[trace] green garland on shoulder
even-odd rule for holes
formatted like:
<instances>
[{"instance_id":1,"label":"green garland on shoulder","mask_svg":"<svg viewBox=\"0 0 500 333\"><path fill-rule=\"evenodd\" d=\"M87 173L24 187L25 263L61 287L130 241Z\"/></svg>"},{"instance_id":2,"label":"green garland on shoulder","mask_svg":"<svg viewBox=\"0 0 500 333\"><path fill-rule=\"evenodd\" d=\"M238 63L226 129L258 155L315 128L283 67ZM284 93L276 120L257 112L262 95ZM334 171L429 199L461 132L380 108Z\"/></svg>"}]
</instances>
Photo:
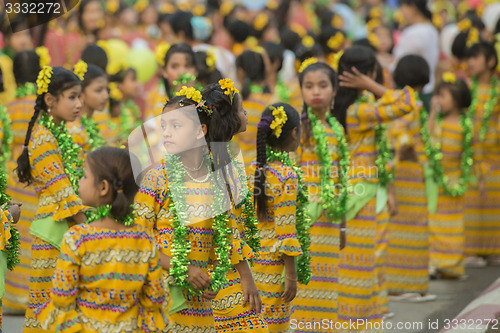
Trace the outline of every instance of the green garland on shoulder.
<instances>
[{"instance_id":1,"label":"green garland on shoulder","mask_svg":"<svg viewBox=\"0 0 500 333\"><path fill-rule=\"evenodd\" d=\"M490 93L490 97L484 105L485 112L482 120L480 129L479 134L479 139L481 142L484 141L489 124L494 108L497 104L498 96L498 79L496 75L493 75L490 84L491 88ZM471 91L472 100L471 104L469 108L470 118L474 119L477 110L478 100L478 84L477 77L474 77L472 86Z\"/></svg>"},{"instance_id":2,"label":"green garland on shoulder","mask_svg":"<svg viewBox=\"0 0 500 333\"><path fill-rule=\"evenodd\" d=\"M289 103L291 94L289 89L285 83L280 79L278 79L276 87L275 86L276 92L280 102L285 103Z\"/></svg>"},{"instance_id":3,"label":"green garland on shoulder","mask_svg":"<svg viewBox=\"0 0 500 333\"><path fill-rule=\"evenodd\" d=\"M463 195L466 191L471 178L471 170L473 166L472 149L473 127L470 112L464 112L460 118L460 123L462 127L464 137L462 146L461 173L458 183L453 186L453 187L449 185L447 177L444 173L444 169L441 163L443 156L440 143L433 147L430 138L430 133L427 126L429 117L426 110L422 109L420 113L421 134L425 149L425 152L428 158L430 167L433 171L433 177L437 184L444 190L447 195L454 197Z\"/></svg>"},{"instance_id":4,"label":"green garland on shoulder","mask_svg":"<svg viewBox=\"0 0 500 333\"><path fill-rule=\"evenodd\" d=\"M391 182L394 178L394 174L392 171L388 171L387 168L389 161L393 160L394 156L389 142L387 136L387 130L385 125L378 125L375 129L375 138L376 146L378 153L375 163L377 168L378 173L379 183L383 186L385 186Z\"/></svg>"},{"instance_id":5,"label":"green garland on shoulder","mask_svg":"<svg viewBox=\"0 0 500 333\"><path fill-rule=\"evenodd\" d=\"M298 178L297 204L296 209L296 227L297 239L300 243L303 254L298 258L297 265L297 276L299 282L305 285L309 283L312 273L310 265L311 261L311 257L309 251L311 242L309 232L311 225L311 220L307 212L307 207L309 202L308 197L308 191L303 181L303 170L292 162L287 152L276 152L271 147L267 147L267 162L279 161L284 165L292 168Z\"/></svg>"},{"instance_id":6,"label":"green garland on shoulder","mask_svg":"<svg viewBox=\"0 0 500 333\"><path fill-rule=\"evenodd\" d=\"M2 125L3 133L3 138L1 144L0 166L2 172L7 172L6 167L6 163L11 157L11 145L13 141L13 136L10 119L8 115L7 110L4 106L0 106L0 121Z\"/></svg>"},{"instance_id":7,"label":"green garland on shoulder","mask_svg":"<svg viewBox=\"0 0 500 333\"><path fill-rule=\"evenodd\" d=\"M64 168L66 174L76 194L78 194L78 183L83 174L82 161L79 156L81 149L73 140L66 127L64 121L58 126L53 122L53 118L43 111L40 121L40 124L48 129L55 137L59 147L59 150L62 156L62 161Z\"/></svg>"},{"instance_id":8,"label":"green garland on shoulder","mask_svg":"<svg viewBox=\"0 0 500 333\"><path fill-rule=\"evenodd\" d=\"M81 116L81 122L87 134L91 151L95 150L96 149L105 145L106 143L105 141L100 134L100 131L94 119L90 118L86 115Z\"/></svg>"},{"instance_id":9,"label":"green garland on shoulder","mask_svg":"<svg viewBox=\"0 0 500 333\"><path fill-rule=\"evenodd\" d=\"M91 211L91 214L88 215L87 224L109 217L120 223L124 224L126 226L130 226L134 224L134 213L133 206L131 206L131 212L133 212L129 214L123 218L119 219L115 218L111 213L111 208L113 207L109 204L102 206L96 208Z\"/></svg>"},{"instance_id":10,"label":"green garland on shoulder","mask_svg":"<svg viewBox=\"0 0 500 333\"><path fill-rule=\"evenodd\" d=\"M18 87L16 90L15 98L22 98L26 96L35 95L36 95L37 91L35 84L31 82L27 82L23 85Z\"/></svg>"}]
</instances>

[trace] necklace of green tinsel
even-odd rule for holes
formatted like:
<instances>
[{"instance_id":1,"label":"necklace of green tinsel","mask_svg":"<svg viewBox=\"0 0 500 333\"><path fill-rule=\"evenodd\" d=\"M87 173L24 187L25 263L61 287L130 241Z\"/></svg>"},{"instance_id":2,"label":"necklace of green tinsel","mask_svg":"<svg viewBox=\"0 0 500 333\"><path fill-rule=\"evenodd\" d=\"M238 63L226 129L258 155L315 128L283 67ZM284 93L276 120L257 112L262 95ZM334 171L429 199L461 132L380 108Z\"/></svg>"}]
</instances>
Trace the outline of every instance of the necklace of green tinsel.
<instances>
[{"instance_id":1,"label":"necklace of green tinsel","mask_svg":"<svg viewBox=\"0 0 500 333\"><path fill-rule=\"evenodd\" d=\"M490 98L484 105L485 114L484 115L481 123L481 127L479 133L479 138L481 142L484 141L493 110L497 103L498 93L498 79L496 75L492 75L491 82ZM478 102L478 84L477 77L474 77L472 86L471 91L472 101L469 110L470 115L471 119L474 119L476 113Z\"/></svg>"},{"instance_id":2,"label":"necklace of green tinsel","mask_svg":"<svg viewBox=\"0 0 500 333\"><path fill-rule=\"evenodd\" d=\"M87 115L83 115L81 118L81 122L87 134L91 151L95 150L96 149L105 145L106 143L105 141L100 134L100 131L97 124L91 116L90 119Z\"/></svg>"},{"instance_id":3,"label":"necklace of green tinsel","mask_svg":"<svg viewBox=\"0 0 500 333\"><path fill-rule=\"evenodd\" d=\"M182 198L175 203L171 200L169 208L173 218L172 225L174 230L170 273L174 278L175 283L182 288L187 290L190 295L198 295L202 292L195 289L187 280L188 265L191 263L187 255L191 252L191 245L188 239L189 227L181 223L181 217L183 221L187 221L187 205L185 202L186 191L185 180L185 169L177 155L167 155L165 161L169 182L168 196L171 198ZM229 237L231 234L231 229L228 225L229 221L229 217L227 212L216 215L214 219L213 224L215 253L217 257L218 263L215 267L211 279L210 289L217 292L223 284L227 283L227 274L231 267L229 250L232 246ZM222 211L224 198L224 194L213 178L211 186L214 192L215 204L219 206L215 211Z\"/></svg>"},{"instance_id":4,"label":"necklace of green tinsel","mask_svg":"<svg viewBox=\"0 0 500 333\"><path fill-rule=\"evenodd\" d=\"M27 82L23 85L18 87L16 90L15 98L20 98L31 95L35 95L37 91L35 84L31 82Z\"/></svg>"},{"instance_id":5,"label":"necklace of green tinsel","mask_svg":"<svg viewBox=\"0 0 500 333\"><path fill-rule=\"evenodd\" d=\"M277 95L282 103L289 103L290 101L290 96L291 94L289 89L287 85L280 79L278 79L277 84L275 88Z\"/></svg>"},{"instance_id":6,"label":"necklace of green tinsel","mask_svg":"<svg viewBox=\"0 0 500 333\"><path fill-rule=\"evenodd\" d=\"M124 217L120 219L115 218L111 213L111 210L112 206L108 204L107 205L101 206L96 208L92 210L90 214L87 214L87 224L109 217L116 221L117 221L126 226L131 226L134 222L134 213L132 208L131 212L133 212Z\"/></svg>"},{"instance_id":7,"label":"necklace of green tinsel","mask_svg":"<svg viewBox=\"0 0 500 333\"><path fill-rule=\"evenodd\" d=\"M444 169L441 163L443 156L441 149L441 145L439 143L433 146L430 139L430 134L427 125L429 116L426 110L422 109L420 113L421 134L429 164L433 172L433 177L437 184L442 187L447 195L454 197L463 195L467 189L471 178L471 169L473 165L473 152L472 147L473 127L471 118L469 112L464 112L460 118L460 124L463 130L463 136L461 166L461 174L457 184L453 186L449 185L447 177L444 173Z\"/></svg>"},{"instance_id":8,"label":"necklace of green tinsel","mask_svg":"<svg viewBox=\"0 0 500 333\"><path fill-rule=\"evenodd\" d=\"M83 174L82 161L79 156L81 149L73 140L66 127L63 120L58 127L53 121L53 117L48 115L46 112L43 112L40 120L40 124L48 129L56 139L59 147L59 152L61 153L64 170L76 194L78 194L78 183Z\"/></svg>"},{"instance_id":9,"label":"necklace of green tinsel","mask_svg":"<svg viewBox=\"0 0 500 333\"><path fill-rule=\"evenodd\" d=\"M11 153L11 145L13 136L11 130L10 121L5 107L0 106L0 119L3 129L4 134L1 145L0 166L0 206L2 210L8 210L11 200L10 196L6 194L7 184L7 171L6 162L10 159ZM7 253L7 268L12 271L16 265L20 262L19 258L20 252L20 236L18 230L11 224L11 236L8 241L4 251Z\"/></svg>"},{"instance_id":10,"label":"necklace of green tinsel","mask_svg":"<svg viewBox=\"0 0 500 333\"><path fill-rule=\"evenodd\" d=\"M121 131L119 134L120 138L124 140L133 130L141 125L141 117L139 108L132 100L128 100L122 104L122 110L120 114L120 121ZM131 121L135 118L135 122Z\"/></svg>"},{"instance_id":11,"label":"necklace of green tinsel","mask_svg":"<svg viewBox=\"0 0 500 333\"><path fill-rule=\"evenodd\" d=\"M297 238L301 246L303 254L298 258L297 265L297 273L298 281L303 284L308 284L312 275L310 266L311 258L309 252L310 243L311 243L309 232L311 225L311 220L307 213L307 207L309 202L308 197L308 191L303 181L303 170L292 162L287 152L276 152L269 145L266 149L267 157L267 162L279 161L284 165L290 167L294 171L298 178L297 204L296 209L296 228Z\"/></svg>"},{"instance_id":12,"label":"necklace of green tinsel","mask_svg":"<svg viewBox=\"0 0 500 333\"><path fill-rule=\"evenodd\" d=\"M319 158L321 166L320 170L321 182L321 203L330 218L340 219L345 215L347 207L347 201L349 193L349 182L348 178L350 163L350 158L347 141L343 132L341 124L332 116L328 114L326 118L337 139L337 152L339 164L339 178L341 189L338 195L335 194L335 184L330 176L330 172L333 162L326 134L326 129L317 116L313 114L310 108L307 109L308 117L311 122L313 137L316 142L316 153Z\"/></svg>"}]
</instances>

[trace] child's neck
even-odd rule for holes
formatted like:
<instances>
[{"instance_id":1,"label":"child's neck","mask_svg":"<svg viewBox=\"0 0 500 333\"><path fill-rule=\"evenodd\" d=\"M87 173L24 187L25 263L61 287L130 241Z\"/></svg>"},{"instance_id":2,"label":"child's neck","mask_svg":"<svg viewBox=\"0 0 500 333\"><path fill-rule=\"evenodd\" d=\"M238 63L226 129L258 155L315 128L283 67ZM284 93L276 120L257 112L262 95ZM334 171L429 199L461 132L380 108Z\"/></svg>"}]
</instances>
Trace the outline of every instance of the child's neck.
<instances>
[{"instance_id":1,"label":"child's neck","mask_svg":"<svg viewBox=\"0 0 500 333\"><path fill-rule=\"evenodd\" d=\"M326 123L326 115L328 111L329 110L317 109L311 109L311 112L318 117L318 118L322 123Z\"/></svg>"},{"instance_id":2,"label":"child's neck","mask_svg":"<svg viewBox=\"0 0 500 333\"><path fill-rule=\"evenodd\" d=\"M90 224L91 226L99 228L111 229L120 230L125 229L128 227L123 224L116 221L113 218L109 217L104 217L103 219L95 221Z\"/></svg>"},{"instance_id":3,"label":"child's neck","mask_svg":"<svg viewBox=\"0 0 500 333\"><path fill-rule=\"evenodd\" d=\"M491 82L492 73L490 71L486 70L477 75L476 77L479 84L490 84Z\"/></svg>"},{"instance_id":4,"label":"child's neck","mask_svg":"<svg viewBox=\"0 0 500 333\"><path fill-rule=\"evenodd\" d=\"M458 109L454 109L446 114L443 119L447 121L454 122L458 122L460 118L461 114L461 111Z\"/></svg>"},{"instance_id":5,"label":"child's neck","mask_svg":"<svg viewBox=\"0 0 500 333\"><path fill-rule=\"evenodd\" d=\"M93 114L95 110L92 108L91 108L84 104L83 106L82 104L82 115L86 115L88 119L92 118Z\"/></svg>"}]
</instances>

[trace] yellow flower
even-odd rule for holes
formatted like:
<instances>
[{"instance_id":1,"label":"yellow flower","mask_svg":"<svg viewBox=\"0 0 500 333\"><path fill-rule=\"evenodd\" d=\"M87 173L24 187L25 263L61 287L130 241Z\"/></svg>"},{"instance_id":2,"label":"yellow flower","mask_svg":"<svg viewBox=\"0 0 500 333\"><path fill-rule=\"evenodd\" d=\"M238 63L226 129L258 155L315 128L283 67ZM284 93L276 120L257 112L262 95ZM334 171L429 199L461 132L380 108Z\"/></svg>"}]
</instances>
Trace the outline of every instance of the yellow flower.
<instances>
[{"instance_id":1,"label":"yellow flower","mask_svg":"<svg viewBox=\"0 0 500 333\"><path fill-rule=\"evenodd\" d=\"M83 81L88 68L88 67L87 63L82 60L80 60L75 64L74 69L74 73Z\"/></svg>"},{"instance_id":2,"label":"yellow flower","mask_svg":"<svg viewBox=\"0 0 500 333\"><path fill-rule=\"evenodd\" d=\"M438 14L434 14L432 18L432 22L435 27L439 29L441 29L443 26L443 21L440 15Z\"/></svg>"},{"instance_id":3,"label":"yellow flower","mask_svg":"<svg viewBox=\"0 0 500 333\"><path fill-rule=\"evenodd\" d=\"M267 9L271 10L272 11L276 10L278 7L278 2L275 0L272 0L268 1L267 5Z\"/></svg>"},{"instance_id":4,"label":"yellow flower","mask_svg":"<svg viewBox=\"0 0 500 333\"><path fill-rule=\"evenodd\" d=\"M224 1L221 5L219 10L221 15L224 17L229 15L234 8L234 5L232 1L228 0L229 1Z\"/></svg>"},{"instance_id":5,"label":"yellow flower","mask_svg":"<svg viewBox=\"0 0 500 333\"><path fill-rule=\"evenodd\" d=\"M344 42L344 37L342 33L341 32L337 32L334 36L331 36L327 42L327 46L332 50L336 50L341 47Z\"/></svg>"},{"instance_id":6,"label":"yellow flower","mask_svg":"<svg viewBox=\"0 0 500 333\"><path fill-rule=\"evenodd\" d=\"M216 61L216 57L214 51L213 53L213 48L209 48L206 53L207 57L206 58L206 64L209 69L212 70L215 68Z\"/></svg>"},{"instance_id":7,"label":"yellow flower","mask_svg":"<svg viewBox=\"0 0 500 333\"><path fill-rule=\"evenodd\" d=\"M161 65L161 67L164 67L165 63L165 57L171 45L165 42L160 42L162 43L159 43L155 50L155 56L157 63Z\"/></svg>"},{"instance_id":8,"label":"yellow flower","mask_svg":"<svg viewBox=\"0 0 500 333\"><path fill-rule=\"evenodd\" d=\"M379 7L372 7L369 12L369 16L372 18L381 18L383 15L382 9Z\"/></svg>"},{"instance_id":9,"label":"yellow flower","mask_svg":"<svg viewBox=\"0 0 500 333\"><path fill-rule=\"evenodd\" d=\"M36 81L38 89L37 90L37 94L40 95L48 91L48 87L51 81L52 74L53 72L52 67L48 66L44 66L39 73L39 74Z\"/></svg>"},{"instance_id":10,"label":"yellow flower","mask_svg":"<svg viewBox=\"0 0 500 333\"><path fill-rule=\"evenodd\" d=\"M236 55L236 57L242 53L243 53L244 49L244 47L239 43L235 43L233 46L233 50L232 50L235 57Z\"/></svg>"},{"instance_id":11,"label":"yellow flower","mask_svg":"<svg viewBox=\"0 0 500 333\"><path fill-rule=\"evenodd\" d=\"M302 26L296 23L291 23L290 25L290 29L296 33L302 38L307 34L307 30Z\"/></svg>"},{"instance_id":12,"label":"yellow flower","mask_svg":"<svg viewBox=\"0 0 500 333\"><path fill-rule=\"evenodd\" d=\"M453 85L456 81L456 77L454 73L450 72L445 72L442 77L442 80L447 83L452 83Z\"/></svg>"},{"instance_id":13,"label":"yellow flower","mask_svg":"<svg viewBox=\"0 0 500 333\"><path fill-rule=\"evenodd\" d=\"M135 10L140 13L141 12L149 5L149 1L147 0L139 0L135 3L134 8Z\"/></svg>"},{"instance_id":14,"label":"yellow flower","mask_svg":"<svg viewBox=\"0 0 500 333\"><path fill-rule=\"evenodd\" d=\"M382 24L380 20L376 19L372 19L366 24L366 28L368 32L371 32L375 30L376 28L381 26Z\"/></svg>"},{"instance_id":15,"label":"yellow flower","mask_svg":"<svg viewBox=\"0 0 500 333\"><path fill-rule=\"evenodd\" d=\"M108 0L106 3L106 9L107 13L112 14L113 14L119 9L119 5L120 5L118 0Z\"/></svg>"},{"instance_id":16,"label":"yellow flower","mask_svg":"<svg viewBox=\"0 0 500 333\"><path fill-rule=\"evenodd\" d=\"M312 48L313 47L315 43L314 38L308 35L302 38L302 43L305 47L310 48Z\"/></svg>"},{"instance_id":17,"label":"yellow flower","mask_svg":"<svg viewBox=\"0 0 500 333\"><path fill-rule=\"evenodd\" d=\"M400 9L396 9L398 10L395 10L393 16L393 20L401 25L405 25L404 17Z\"/></svg>"},{"instance_id":18,"label":"yellow flower","mask_svg":"<svg viewBox=\"0 0 500 333\"><path fill-rule=\"evenodd\" d=\"M371 45L377 49L379 47L380 43L378 38L376 34L374 33L369 33L367 37L367 38Z\"/></svg>"},{"instance_id":19,"label":"yellow flower","mask_svg":"<svg viewBox=\"0 0 500 333\"><path fill-rule=\"evenodd\" d=\"M342 29L344 29L344 21L342 17L343 16L337 15L339 14L334 14L331 20L331 26L335 28Z\"/></svg>"},{"instance_id":20,"label":"yellow flower","mask_svg":"<svg viewBox=\"0 0 500 333\"><path fill-rule=\"evenodd\" d=\"M259 13L261 14L258 14L254 21L253 27L258 31L262 31L268 23L269 21L267 14L263 13Z\"/></svg>"},{"instance_id":21,"label":"yellow flower","mask_svg":"<svg viewBox=\"0 0 500 333\"><path fill-rule=\"evenodd\" d=\"M123 94L122 93L118 87L116 82L110 82L109 85L110 92L109 94L110 98L114 100L119 101L123 98Z\"/></svg>"},{"instance_id":22,"label":"yellow flower","mask_svg":"<svg viewBox=\"0 0 500 333\"><path fill-rule=\"evenodd\" d=\"M42 68L45 66L49 66L51 61L51 58L48 49L44 46L39 46L41 47L37 47L36 50L35 50L40 59L40 67Z\"/></svg>"},{"instance_id":23,"label":"yellow flower","mask_svg":"<svg viewBox=\"0 0 500 333\"><path fill-rule=\"evenodd\" d=\"M175 12L176 8L170 3L163 3L160 8L160 12L163 14L170 14Z\"/></svg>"},{"instance_id":24,"label":"yellow flower","mask_svg":"<svg viewBox=\"0 0 500 333\"><path fill-rule=\"evenodd\" d=\"M182 11L189 12L191 9L191 3L188 1L182 1L184 2L177 3L177 5L178 9Z\"/></svg>"},{"instance_id":25,"label":"yellow flower","mask_svg":"<svg viewBox=\"0 0 500 333\"><path fill-rule=\"evenodd\" d=\"M230 97L231 102L232 104L233 99L235 94L239 93L238 88L237 90L234 86L234 84L231 79L227 78L223 79L222 79L218 82L224 92L224 94Z\"/></svg>"},{"instance_id":26,"label":"yellow flower","mask_svg":"<svg viewBox=\"0 0 500 333\"><path fill-rule=\"evenodd\" d=\"M470 20L467 18L460 21L456 24L457 27L460 32L463 32L471 28L472 24Z\"/></svg>"},{"instance_id":27,"label":"yellow flower","mask_svg":"<svg viewBox=\"0 0 500 333\"><path fill-rule=\"evenodd\" d=\"M466 46L469 48L473 46L475 44L479 43L479 32L477 28L471 28L469 31L466 42Z\"/></svg>"},{"instance_id":28,"label":"yellow flower","mask_svg":"<svg viewBox=\"0 0 500 333\"><path fill-rule=\"evenodd\" d=\"M126 64L124 59L120 60L122 61L117 61L110 63L108 63L107 70L108 74L113 75L117 74L118 73L123 70L125 70L128 68Z\"/></svg>"},{"instance_id":29,"label":"yellow flower","mask_svg":"<svg viewBox=\"0 0 500 333\"><path fill-rule=\"evenodd\" d=\"M273 131L274 135L278 138L279 138L282 132L282 128L288 119L285 111L284 110L283 106L279 106L278 108L274 108L272 113L274 117L274 119L271 124L270 127Z\"/></svg>"},{"instance_id":30,"label":"yellow flower","mask_svg":"<svg viewBox=\"0 0 500 333\"><path fill-rule=\"evenodd\" d=\"M314 57L310 58L309 58L303 61L299 68L298 73L302 73L306 68L313 64L314 64L318 62L318 59Z\"/></svg>"},{"instance_id":31,"label":"yellow flower","mask_svg":"<svg viewBox=\"0 0 500 333\"><path fill-rule=\"evenodd\" d=\"M194 88L192 87L183 86L181 90L175 94L178 96L185 96L185 97L194 101L197 103L200 103L202 99L202 96L200 92Z\"/></svg>"},{"instance_id":32,"label":"yellow flower","mask_svg":"<svg viewBox=\"0 0 500 333\"><path fill-rule=\"evenodd\" d=\"M340 59L344 52L342 51L338 51L340 52L330 54L330 55L328 58L328 62L333 69L338 72L338 66Z\"/></svg>"},{"instance_id":33,"label":"yellow flower","mask_svg":"<svg viewBox=\"0 0 500 333\"><path fill-rule=\"evenodd\" d=\"M203 16L206 12L206 7L204 5L200 4L198 5L197 5L193 8L193 12L192 10L194 16Z\"/></svg>"}]
</instances>

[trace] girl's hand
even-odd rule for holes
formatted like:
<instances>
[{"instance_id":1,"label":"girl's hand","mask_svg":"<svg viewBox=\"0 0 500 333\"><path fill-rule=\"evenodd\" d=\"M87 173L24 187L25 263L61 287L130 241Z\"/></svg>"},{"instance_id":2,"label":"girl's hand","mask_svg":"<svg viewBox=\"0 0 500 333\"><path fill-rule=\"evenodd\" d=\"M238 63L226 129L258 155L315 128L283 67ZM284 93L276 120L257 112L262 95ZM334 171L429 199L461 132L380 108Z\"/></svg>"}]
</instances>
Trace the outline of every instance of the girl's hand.
<instances>
[{"instance_id":1,"label":"girl's hand","mask_svg":"<svg viewBox=\"0 0 500 333\"><path fill-rule=\"evenodd\" d=\"M398 215L398 208L395 190L393 182L387 185L388 197L388 205L391 218L392 217Z\"/></svg>"},{"instance_id":2,"label":"girl's hand","mask_svg":"<svg viewBox=\"0 0 500 333\"><path fill-rule=\"evenodd\" d=\"M218 290L217 292L208 290L204 291L203 290L202 297L204 297L206 299L211 300L215 299L218 293Z\"/></svg>"},{"instance_id":3,"label":"girl's hand","mask_svg":"<svg viewBox=\"0 0 500 333\"><path fill-rule=\"evenodd\" d=\"M340 86L350 88L361 90L367 90L373 93L376 97L380 97L386 92L386 88L378 83L368 76L358 71L356 67L351 67L352 73L345 71L339 76Z\"/></svg>"},{"instance_id":4,"label":"girl's hand","mask_svg":"<svg viewBox=\"0 0 500 333\"><path fill-rule=\"evenodd\" d=\"M197 267L193 265L189 265L188 268L188 273L187 271L188 276L186 280L191 283L196 290L202 290L208 288L210 285L210 279L207 273L205 273L202 269Z\"/></svg>"},{"instance_id":5,"label":"girl's hand","mask_svg":"<svg viewBox=\"0 0 500 333\"><path fill-rule=\"evenodd\" d=\"M282 300L286 303L292 302L295 297L296 297L297 291L297 278L293 276L287 276L286 274L285 279L285 283L284 292L282 296Z\"/></svg>"},{"instance_id":6,"label":"girl's hand","mask_svg":"<svg viewBox=\"0 0 500 333\"><path fill-rule=\"evenodd\" d=\"M13 203L11 203L9 209L8 209L13 219L13 224L17 223L20 218L21 213L21 209L20 208L21 204Z\"/></svg>"},{"instance_id":7,"label":"girl's hand","mask_svg":"<svg viewBox=\"0 0 500 333\"><path fill-rule=\"evenodd\" d=\"M243 308L248 302L249 306L249 311L255 310L259 314L262 309L262 302L259 293L252 276L248 275L241 276L241 281L242 289L244 296Z\"/></svg>"}]
</instances>

